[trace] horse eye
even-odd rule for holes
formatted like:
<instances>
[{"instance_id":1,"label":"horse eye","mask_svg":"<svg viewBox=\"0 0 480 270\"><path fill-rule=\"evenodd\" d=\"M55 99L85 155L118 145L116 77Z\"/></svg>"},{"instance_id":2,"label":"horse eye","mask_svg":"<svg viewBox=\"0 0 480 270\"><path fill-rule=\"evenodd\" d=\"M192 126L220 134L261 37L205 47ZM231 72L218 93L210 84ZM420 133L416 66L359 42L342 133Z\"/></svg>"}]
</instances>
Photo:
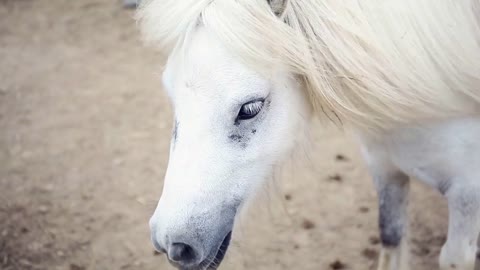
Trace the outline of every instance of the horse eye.
<instances>
[{"instance_id":1,"label":"horse eye","mask_svg":"<svg viewBox=\"0 0 480 270\"><path fill-rule=\"evenodd\" d=\"M264 104L264 100L254 100L256 101L251 101L242 105L237 117L237 120L246 120L254 118L261 110L262 109Z\"/></svg>"}]
</instances>

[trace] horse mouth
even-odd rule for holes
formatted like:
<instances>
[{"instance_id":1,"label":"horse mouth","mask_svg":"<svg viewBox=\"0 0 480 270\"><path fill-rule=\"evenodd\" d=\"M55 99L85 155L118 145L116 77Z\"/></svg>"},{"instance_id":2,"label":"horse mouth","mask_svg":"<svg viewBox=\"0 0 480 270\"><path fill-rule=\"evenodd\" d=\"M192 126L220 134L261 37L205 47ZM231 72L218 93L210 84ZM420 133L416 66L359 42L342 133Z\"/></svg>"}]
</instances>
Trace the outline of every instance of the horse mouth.
<instances>
[{"instance_id":1,"label":"horse mouth","mask_svg":"<svg viewBox=\"0 0 480 270\"><path fill-rule=\"evenodd\" d=\"M230 244L232 232L231 230L225 237L218 249L215 255L208 261L207 270L216 270L220 265L224 258Z\"/></svg>"}]
</instances>

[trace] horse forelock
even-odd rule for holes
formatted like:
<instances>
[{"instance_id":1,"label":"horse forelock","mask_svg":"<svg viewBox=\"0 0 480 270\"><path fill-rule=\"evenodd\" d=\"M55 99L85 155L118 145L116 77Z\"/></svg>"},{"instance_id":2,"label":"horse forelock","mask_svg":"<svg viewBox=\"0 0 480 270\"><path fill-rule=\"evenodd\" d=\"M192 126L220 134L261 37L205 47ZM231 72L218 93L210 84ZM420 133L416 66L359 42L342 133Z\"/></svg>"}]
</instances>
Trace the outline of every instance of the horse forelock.
<instances>
[{"instance_id":1,"label":"horse forelock","mask_svg":"<svg viewBox=\"0 0 480 270\"><path fill-rule=\"evenodd\" d=\"M270 5L272 1L262 0L151 0L144 3L137 14L145 39L153 43L168 54L188 43L188 36L200 23L213 33L240 59L258 71L267 72L271 67L281 65L304 82L304 88L314 108L321 114L330 115L329 119L341 119L363 129L380 130L425 119L448 117L453 115L478 113L480 105L480 52L480 26L474 0L457 1L419 1L415 0L395 1L349 1L331 0L325 1L295 0L273 1L284 5L281 9Z\"/></svg>"}]
</instances>

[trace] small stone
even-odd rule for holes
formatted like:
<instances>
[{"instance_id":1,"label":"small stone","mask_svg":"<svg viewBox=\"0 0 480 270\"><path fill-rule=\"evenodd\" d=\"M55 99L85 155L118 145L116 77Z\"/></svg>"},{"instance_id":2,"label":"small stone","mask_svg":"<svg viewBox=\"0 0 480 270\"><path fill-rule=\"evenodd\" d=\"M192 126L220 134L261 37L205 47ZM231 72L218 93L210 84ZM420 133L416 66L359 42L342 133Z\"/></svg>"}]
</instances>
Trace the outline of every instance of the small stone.
<instances>
[{"instance_id":1,"label":"small stone","mask_svg":"<svg viewBox=\"0 0 480 270\"><path fill-rule=\"evenodd\" d=\"M359 212L364 213L365 213L369 212L369 208L364 206L363 206L359 208Z\"/></svg>"},{"instance_id":2,"label":"small stone","mask_svg":"<svg viewBox=\"0 0 480 270\"><path fill-rule=\"evenodd\" d=\"M419 247L419 249L414 251L415 255L421 256L425 256L430 254L430 249L427 247Z\"/></svg>"},{"instance_id":3,"label":"small stone","mask_svg":"<svg viewBox=\"0 0 480 270\"><path fill-rule=\"evenodd\" d=\"M70 263L70 270L85 270L86 268L86 267L76 264L72 263L71 265Z\"/></svg>"},{"instance_id":4,"label":"small stone","mask_svg":"<svg viewBox=\"0 0 480 270\"><path fill-rule=\"evenodd\" d=\"M115 158L112 162L113 165L115 166L119 166L123 164L124 162L125 161L121 158Z\"/></svg>"},{"instance_id":5,"label":"small stone","mask_svg":"<svg viewBox=\"0 0 480 270\"><path fill-rule=\"evenodd\" d=\"M345 269L347 268L346 264L345 264L342 262L338 260L335 261L330 264L330 269L334 270L338 270Z\"/></svg>"},{"instance_id":6,"label":"small stone","mask_svg":"<svg viewBox=\"0 0 480 270\"><path fill-rule=\"evenodd\" d=\"M362 252L362 255L367 258L371 260L375 260L378 256L378 252L375 250L369 248L365 248Z\"/></svg>"},{"instance_id":7,"label":"small stone","mask_svg":"<svg viewBox=\"0 0 480 270\"><path fill-rule=\"evenodd\" d=\"M302 223L302 227L306 230L311 230L311 229L315 228L315 225L313 221L306 219L304 219Z\"/></svg>"},{"instance_id":8,"label":"small stone","mask_svg":"<svg viewBox=\"0 0 480 270\"><path fill-rule=\"evenodd\" d=\"M286 199L284 200L290 201L292 198L293 197L289 194L285 194L284 198Z\"/></svg>"},{"instance_id":9,"label":"small stone","mask_svg":"<svg viewBox=\"0 0 480 270\"><path fill-rule=\"evenodd\" d=\"M141 197L137 197L136 200L136 201L142 205L147 205L147 202L145 198Z\"/></svg>"},{"instance_id":10,"label":"small stone","mask_svg":"<svg viewBox=\"0 0 480 270\"><path fill-rule=\"evenodd\" d=\"M29 261L25 259L20 259L19 262L20 264L28 266L33 266L33 264Z\"/></svg>"},{"instance_id":11,"label":"small stone","mask_svg":"<svg viewBox=\"0 0 480 270\"><path fill-rule=\"evenodd\" d=\"M48 212L49 210L50 209L46 206L44 205L40 205L38 209L40 213L44 214Z\"/></svg>"},{"instance_id":12,"label":"small stone","mask_svg":"<svg viewBox=\"0 0 480 270\"><path fill-rule=\"evenodd\" d=\"M40 187L40 190L44 192L50 192L54 190L54 186L50 184L48 184L42 187Z\"/></svg>"},{"instance_id":13,"label":"small stone","mask_svg":"<svg viewBox=\"0 0 480 270\"><path fill-rule=\"evenodd\" d=\"M333 175L329 176L328 180L329 179L331 181L341 182L342 181L342 177L338 174Z\"/></svg>"},{"instance_id":14,"label":"small stone","mask_svg":"<svg viewBox=\"0 0 480 270\"><path fill-rule=\"evenodd\" d=\"M376 236L371 236L369 239L369 243L373 245L376 245L380 243L380 239Z\"/></svg>"},{"instance_id":15,"label":"small stone","mask_svg":"<svg viewBox=\"0 0 480 270\"><path fill-rule=\"evenodd\" d=\"M32 242L28 245L28 249L32 251L37 251L41 250L44 246L42 243L35 241Z\"/></svg>"}]
</instances>

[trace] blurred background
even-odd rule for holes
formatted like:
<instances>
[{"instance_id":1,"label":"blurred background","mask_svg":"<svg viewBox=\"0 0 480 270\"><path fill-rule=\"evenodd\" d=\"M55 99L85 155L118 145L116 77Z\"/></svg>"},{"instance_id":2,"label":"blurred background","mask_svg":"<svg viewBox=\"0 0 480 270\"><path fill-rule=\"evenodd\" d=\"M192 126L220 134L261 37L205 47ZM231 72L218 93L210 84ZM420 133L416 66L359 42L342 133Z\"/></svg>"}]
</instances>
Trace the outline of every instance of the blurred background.
<instances>
[{"instance_id":1,"label":"blurred background","mask_svg":"<svg viewBox=\"0 0 480 270\"><path fill-rule=\"evenodd\" d=\"M171 269L163 256L155 253L149 239L148 220L161 193L163 177L167 164L172 118L170 104L161 90L159 53L143 46L133 17L134 10L124 8L120 0L0 0L0 270L34 269L63 270ZM287 164L259 193L255 206L242 214L234 234L234 242L221 269L297 269L302 270L325 269L375 269L379 248L377 228L376 196L369 176L353 142L336 130L316 124L312 127L310 147L292 156L297 164ZM434 191L415 184L413 189L411 246L415 270L436 269L439 248L445 239L447 213L445 203Z\"/></svg>"}]
</instances>

